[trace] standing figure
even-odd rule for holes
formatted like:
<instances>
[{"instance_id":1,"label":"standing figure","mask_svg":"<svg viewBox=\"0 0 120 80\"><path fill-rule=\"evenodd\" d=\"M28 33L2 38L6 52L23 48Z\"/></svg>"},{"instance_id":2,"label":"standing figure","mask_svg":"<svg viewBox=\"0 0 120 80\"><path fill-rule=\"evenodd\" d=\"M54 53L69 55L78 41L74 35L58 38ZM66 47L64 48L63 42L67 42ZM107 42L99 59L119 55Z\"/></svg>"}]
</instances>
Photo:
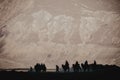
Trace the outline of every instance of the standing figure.
<instances>
[{"instance_id":1,"label":"standing figure","mask_svg":"<svg viewBox=\"0 0 120 80\"><path fill-rule=\"evenodd\" d=\"M60 66L56 65L56 72L59 72L59 67Z\"/></svg>"}]
</instances>

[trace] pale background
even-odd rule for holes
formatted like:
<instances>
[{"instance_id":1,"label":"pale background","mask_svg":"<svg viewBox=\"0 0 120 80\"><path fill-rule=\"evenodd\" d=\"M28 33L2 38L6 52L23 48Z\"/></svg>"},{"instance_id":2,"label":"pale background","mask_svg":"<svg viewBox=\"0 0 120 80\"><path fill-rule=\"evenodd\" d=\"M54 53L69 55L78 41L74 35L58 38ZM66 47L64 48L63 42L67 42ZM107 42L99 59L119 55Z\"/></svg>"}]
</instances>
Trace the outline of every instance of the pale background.
<instances>
[{"instance_id":1,"label":"pale background","mask_svg":"<svg viewBox=\"0 0 120 80\"><path fill-rule=\"evenodd\" d=\"M98 63L103 64L113 64L120 65L120 0L0 0L0 68L28 67L32 66L38 62L41 63L46 63L47 67L52 68L54 68L56 64L60 66L66 60L68 60L71 64L78 60L79 62L83 62L87 59L91 64L95 59Z\"/></svg>"}]
</instances>

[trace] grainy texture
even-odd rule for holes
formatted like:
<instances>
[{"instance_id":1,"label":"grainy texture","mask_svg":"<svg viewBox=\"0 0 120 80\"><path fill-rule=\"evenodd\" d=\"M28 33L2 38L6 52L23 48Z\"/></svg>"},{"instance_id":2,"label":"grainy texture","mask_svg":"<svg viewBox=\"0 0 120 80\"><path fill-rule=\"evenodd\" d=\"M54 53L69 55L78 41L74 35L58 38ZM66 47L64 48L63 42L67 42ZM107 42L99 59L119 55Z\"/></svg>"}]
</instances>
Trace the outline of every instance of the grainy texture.
<instances>
[{"instance_id":1,"label":"grainy texture","mask_svg":"<svg viewBox=\"0 0 120 80\"><path fill-rule=\"evenodd\" d=\"M50 68L54 68L56 64L60 65L61 64L66 60L70 61L70 65L71 64L77 60L81 62L86 61L84 60L89 60L90 64L93 60L95 60L99 63L108 64L115 64L120 65L120 5L120 1L118 0L64 0L0 0L0 66L1 68L20 67L26 67L33 66L35 63L40 62L46 63L46 65Z\"/></svg>"}]
</instances>

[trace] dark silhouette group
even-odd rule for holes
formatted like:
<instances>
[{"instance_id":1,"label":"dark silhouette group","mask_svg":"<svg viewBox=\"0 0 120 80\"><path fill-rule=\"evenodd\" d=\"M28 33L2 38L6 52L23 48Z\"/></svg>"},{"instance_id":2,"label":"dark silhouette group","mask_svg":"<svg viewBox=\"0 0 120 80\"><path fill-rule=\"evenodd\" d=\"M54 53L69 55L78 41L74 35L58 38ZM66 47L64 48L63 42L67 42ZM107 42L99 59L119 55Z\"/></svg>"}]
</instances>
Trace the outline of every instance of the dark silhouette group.
<instances>
[{"instance_id":1,"label":"dark silhouette group","mask_svg":"<svg viewBox=\"0 0 120 80\"><path fill-rule=\"evenodd\" d=\"M34 67L35 71L38 72L46 72L47 68L46 68L45 64L41 64L37 63Z\"/></svg>"},{"instance_id":2,"label":"dark silhouette group","mask_svg":"<svg viewBox=\"0 0 120 80\"><path fill-rule=\"evenodd\" d=\"M76 63L72 65L73 71L75 72L79 72L81 69L80 65L77 60Z\"/></svg>"},{"instance_id":3,"label":"dark silhouette group","mask_svg":"<svg viewBox=\"0 0 120 80\"><path fill-rule=\"evenodd\" d=\"M119 67L115 65L107 65L97 64L97 63L95 60L92 64L88 64L88 63L87 59L84 63L79 64L78 60L77 62L76 60L75 64L72 64L72 67L70 67L68 61L65 62L65 64L62 64L62 70L65 72L86 72L99 71L106 71L115 70L119 69ZM57 72L61 71L58 65L56 65L56 72Z\"/></svg>"},{"instance_id":4,"label":"dark silhouette group","mask_svg":"<svg viewBox=\"0 0 120 80\"><path fill-rule=\"evenodd\" d=\"M72 65L71 69L67 60L65 63L66 64L62 64L62 68L64 72L70 72L72 70L74 72L87 71L89 71L89 66L88 61L85 61L85 63L81 63L81 66L78 62L77 60L75 64L72 64ZM59 66L57 64L56 66L56 72L59 72L60 70ZM97 63L93 64L96 65L96 64ZM94 62L96 62L95 60Z\"/></svg>"},{"instance_id":5,"label":"dark silhouette group","mask_svg":"<svg viewBox=\"0 0 120 80\"><path fill-rule=\"evenodd\" d=\"M97 64L97 63L95 60L92 64L88 64L88 63L87 59L84 63L79 64L79 63L77 60L73 65L72 63L72 67L70 67L69 63L66 59L65 64L62 64L60 68L57 64L56 67L56 72L87 72L96 71L100 71L111 70L118 69L120 68L114 65L107 65ZM34 67L35 68L30 67L29 71L31 72L35 71L36 72L46 72L47 70L47 68L45 64L41 64L37 63Z\"/></svg>"},{"instance_id":6,"label":"dark silhouette group","mask_svg":"<svg viewBox=\"0 0 120 80\"><path fill-rule=\"evenodd\" d=\"M104 65L96 63L96 61L95 61L91 64L88 63L88 61L86 61L82 63L79 63L77 60L73 65L72 63L71 67L68 61L64 61L66 62L60 66L56 65L56 69L47 69L46 65L44 64L42 64L38 63L33 66L35 67L25 68L21 68L5 69L0 69L0 80L9 80L7 79L14 80L50 80L48 79L55 80L53 79L58 80L83 80L81 79L86 80L99 80L97 79L102 80L120 80L120 67L119 67L115 65Z\"/></svg>"},{"instance_id":7,"label":"dark silhouette group","mask_svg":"<svg viewBox=\"0 0 120 80\"><path fill-rule=\"evenodd\" d=\"M66 61L64 66L64 64L62 64L62 67L66 73L66 70L68 73L70 69L68 61Z\"/></svg>"}]
</instances>

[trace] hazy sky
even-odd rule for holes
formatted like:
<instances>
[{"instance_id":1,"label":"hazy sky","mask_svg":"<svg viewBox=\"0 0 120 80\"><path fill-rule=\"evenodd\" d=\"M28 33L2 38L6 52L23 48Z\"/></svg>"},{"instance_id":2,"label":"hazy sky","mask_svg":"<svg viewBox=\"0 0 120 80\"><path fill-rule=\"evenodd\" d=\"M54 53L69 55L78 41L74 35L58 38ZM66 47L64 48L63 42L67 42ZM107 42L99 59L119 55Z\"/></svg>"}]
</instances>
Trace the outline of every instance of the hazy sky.
<instances>
[{"instance_id":1,"label":"hazy sky","mask_svg":"<svg viewBox=\"0 0 120 80\"><path fill-rule=\"evenodd\" d=\"M39 62L46 63L47 66L51 68L55 67L56 64L61 65L66 59L71 62L69 63L71 64L77 60L80 62L87 60L91 63L95 60L99 63L108 64L115 64L120 65L120 10L120 1L118 0L0 0L0 67L10 68L11 67L27 67L32 66L36 63Z\"/></svg>"}]
</instances>

